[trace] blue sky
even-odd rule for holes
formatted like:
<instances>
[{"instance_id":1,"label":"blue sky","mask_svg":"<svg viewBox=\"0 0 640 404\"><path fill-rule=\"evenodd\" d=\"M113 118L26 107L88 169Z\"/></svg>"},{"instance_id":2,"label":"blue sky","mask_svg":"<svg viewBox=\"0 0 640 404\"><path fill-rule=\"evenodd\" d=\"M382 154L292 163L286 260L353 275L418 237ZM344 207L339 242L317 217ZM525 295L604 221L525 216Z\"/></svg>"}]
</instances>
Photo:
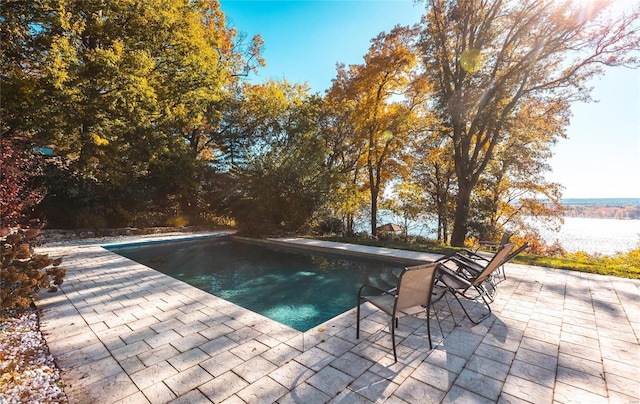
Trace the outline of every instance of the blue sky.
<instances>
[{"instance_id":1,"label":"blue sky","mask_svg":"<svg viewBox=\"0 0 640 404\"><path fill-rule=\"evenodd\" d=\"M265 41L264 54L267 64L252 81L257 82L270 78L283 79L298 83L307 82L314 92L325 93L336 73L336 63L360 64L369 47L371 39L383 31L387 32L396 25L409 25L419 21L424 9L408 0L380 0L358 1L354 0L280 1L221 0L221 7L230 23L249 37L259 33ZM564 198L629 197L640 198L640 71L618 68L609 70L605 76L593 82L593 97L598 103L577 103L572 106L573 115L568 131L569 139L560 141L555 148L555 155L549 162L553 170L546 178L565 185Z\"/></svg>"}]
</instances>

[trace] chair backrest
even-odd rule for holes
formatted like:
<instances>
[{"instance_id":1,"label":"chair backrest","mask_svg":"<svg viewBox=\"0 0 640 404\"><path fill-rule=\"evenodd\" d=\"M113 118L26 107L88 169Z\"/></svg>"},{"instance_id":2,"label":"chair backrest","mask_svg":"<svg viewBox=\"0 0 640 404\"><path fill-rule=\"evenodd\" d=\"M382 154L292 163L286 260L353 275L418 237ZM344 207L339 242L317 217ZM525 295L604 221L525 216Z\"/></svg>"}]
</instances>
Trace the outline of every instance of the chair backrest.
<instances>
[{"instance_id":1,"label":"chair backrest","mask_svg":"<svg viewBox=\"0 0 640 404\"><path fill-rule=\"evenodd\" d=\"M436 273L440 263L433 263L415 266L405 268L401 274L398 281L398 285L396 306L396 310L400 310L412 307L427 305L430 303Z\"/></svg>"},{"instance_id":2,"label":"chair backrest","mask_svg":"<svg viewBox=\"0 0 640 404\"><path fill-rule=\"evenodd\" d=\"M523 251L529 247L529 243L525 241L525 243L515 250L511 251L505 258L503 264L509 261L518 255Z\"/></svg>"},{"instance_id":3,"label":"chair backrest","mask_svg":"<svg viewBox=\"0 0 640 404\"><path fill-rule=\"evenodd\" d=\"M469 281L474 285L478 285L485 281L491 274L495 270L499 267L504 263L506 258L511 251L514 247L516 243L507 243L495 254L491 260L487 265L482 272L480 272L476 278Z\"/></svg>"}]
</instances>

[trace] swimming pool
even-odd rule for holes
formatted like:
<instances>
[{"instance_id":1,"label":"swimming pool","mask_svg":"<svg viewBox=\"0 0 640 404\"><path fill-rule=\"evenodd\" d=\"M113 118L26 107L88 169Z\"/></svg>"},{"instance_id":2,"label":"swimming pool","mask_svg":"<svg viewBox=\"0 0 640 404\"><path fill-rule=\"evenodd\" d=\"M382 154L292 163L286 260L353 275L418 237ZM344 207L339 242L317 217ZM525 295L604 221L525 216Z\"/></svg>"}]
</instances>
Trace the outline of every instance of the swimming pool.
<instances>
[{"instance_id":1,"label":"swimming pool","mask_svg":"<svg viewBox=\"0 0 640 404\"><path fill-rule=\"evenodd\" d=\"M143 264L221 298L301 331L306 331L338 315L355 307L357 290L364 282L386 289L396 286L396 280L404 265L387 261L312 252L303 252L234 240L225 237L211 239L114 246L104 246L113 252Z\"/></svg>"}]
</instances>

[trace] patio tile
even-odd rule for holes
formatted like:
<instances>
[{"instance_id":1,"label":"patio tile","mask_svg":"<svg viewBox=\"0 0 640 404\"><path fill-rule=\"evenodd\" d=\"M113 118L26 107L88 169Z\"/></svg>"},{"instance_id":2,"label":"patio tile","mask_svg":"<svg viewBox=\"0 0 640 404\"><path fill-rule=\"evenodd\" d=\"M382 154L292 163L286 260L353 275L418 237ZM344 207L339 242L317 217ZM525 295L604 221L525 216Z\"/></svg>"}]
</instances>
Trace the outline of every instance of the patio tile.
<instances>
[{"instance_id":1,"label":"patio tile","mask_svg":"<svg viewBox=\"0 0 640 404\"><path fill-rule=\"evenodd\" d=\"M604 379L601 377L588 375L575 370L559 366L557 372L556 383L560 382L585 390L592 392L599 395L606 396L606 385Z\"/></svg>"},{"instance_id":2,"label":"patio tile","mask_svg":"<svg viewBox=\"0 0 640 404\"><path fill-rule=\"evenodd\" d=\"M171 404L185 404L202 403L206 403L207 399L200 391L196 390L192 390L184 394L169 402Z\"/></svg>"},{"instance_id":3,"label":"patio tile","mask_svg":"<svg viewBox=\"0 0 640 404\"><path fill-rule=\"evenodd\" d=\"M221 402L250 384L247 382L233 372L229 371L207 382L199 387L199 390L210 400L215 403Z\"/></svg>"},{"instance_id":4,"label":"patio tile","mask_svg":"<svg viewBox=\"0 0 640 404\"><path fill-rule=\"evenodd\" d=\"M252 383L266 375L278 367L260 356L256 356L249 360L245 361L233 368L233 371L240 376L245 380L250 383Z\"/></svg>"},{"instance_id":5,"label":"patio tile","mask_svg":"<svg viewBox=\"0 0 640 404\"><path fill-rule=\"evenodd\" d=\"M411 373L410 377L430 385L444 391L448 390L453 384L458 375L436 365L426 362L424 362Z\"/></svg>"},{"instance_id":6,"label":"patio tile","mask_svg":"<svg viewBox=\"0 0 640 404\"><path fill-rule=\"evenodd\" d=\"M199 331L199 334L203 336L209 340L213 340L223 336L231 333L235 331L234 329L222 323L215 323L215 325L211 325L204 329Z\"/></svg>"},{"instance_id":7,"label":"patio tile","mask_svg":"<svg viewBox=\"0 0 640 404\"><path fill-rule=\"evenodd\" d=\"M179 396L203 384L212 379L212 376L203 369L196 365L164 380L164 382L175 394Z\"/></svg>"},{"instance_id":8,"label":"patio tile","mask_svg":"<svg viewBox=\"0 0 640 404\"><path fill-rule=\"evenodd\" d=\"M467 369L480 374L491 377L497 380L504 382L509 372L510 366L493 360L476 355L474 355L466 364L465 369Z\"/></svg>"},{"instance_id":9,"label":"patio tile","mask_svg":"<svg viewBox=\"0 0 640 404\"><path fill-rule=\"evenodd\" d=\"M605 373L607 377L612 374L633 380L633 381L640 382L640 372L638 372L638 368L636 363L626 362L621 362L607 358L603 358L603 365Z\"/></svg>"},{"instance_id":10,"label":"patio tile","mask_svg":"<svg viewBox=\"0 0 640 404\"><path fill-rule=\"evenodd\" d=\"M310 377L316 373L314 371L295 361L291 361L286 364L281 366L269 373L270 377L282 385L290 389L303 383Z\"/></svg>"},{"instance_id":11,"label":"patio tile","mask_svg":"<svg viewBox=\"0 0 640 404\"><path fill-rule=\"evenodd\" d=\"M497 400L500 394L503 382L483 375L465 368L460 374L455 381L456 385L468 390L476 393L491 400Z\"/></svg>"},{"instance_id":12,"label":"patio tile","mask_svg":"<svg viewBox=\"0 0 640 404\"><path fill-rule=\"evenodd\" d=\"M264 358L277 366L281 366L290 361L302 353L302 352L283 343L280 344L264 352L260 355Z\"/></svg>"},{"instance_id":13,"label":"patio tile","mask_svg":"<svg viewBox=\"0 0 640 404\"><path fill-rule=\"evenodd\" d=\"M509 371L509 374L551 388L553 388L555 381L556 373L555 369L552 370L541 367L515 359Z\"/></svg>"},{"instance_id":14,"label":"patio tile","mask_svg":"<svg viewBox=\"0 0 640 404\"><path fill-rule=\"evenodd\" d=\"M261 354L269 349L269 347L261 343L256 340L251 340L244 342L229 350L237 356L246 361L252 358Z\"/></svg>"},{"instance_id":15,"label":"patio tile","mask_svg":"<svg viewBox=\"0 0 640 404\"><path fill-rule=\"evenodd\" d=\"M454 373L460 373L465 365L466 361L465 359L438 348L431 352L425 361L440 367L448 370Z\"/></svg>"},{"instance_id":16,"label":"patio tile","mask_svg":"<svg viewBox=\"0 0 640 404\"><path fill-rule=\"evenodd\" d=\"M145 342L149 344L153 348L155 348L172 342L177 341L182 338L179 334L172 329L168 329L160 332L145 339Z\"/></svg>"},{"instance_id":17,"label":"patio tile","mask_svg":"<svg viewBox=\"0 0 640 404\"><path fill-rule=\"evenodd\" d=\"M444 341L442 346L437 349L442 349L457 356L462 357L467 359L471 357L473 353L480 344L483 338L484 337L457 329L450 333Z\"/></svg>"},{"instance_id":18,"label":"patio tile","mask_svg":"<svg viewBox=\"0 0 640 404\"><path fill-rule=\"evenodd\" d=\"M284 387L272 379L265 376L236 393L241 399L248 403L270 403L275 402L281 397L287 394L288 390Z\"/></svg>"},{"instance_id":19,"label":"patio tile","mask_svg":"<svg viewBox=\"0 0 640 404\"><path fill-rule=\"evenodd\" d=\"M587 327L571 324L563 324L562 331L582 336L594 339L598 339L598 331L596 327Z\"/></svg>"},{"instance_id":20,"label":"patio tile","mask_svg":"<svg viewBox=\"0 0 640 404\"><path fill-rule=\"evenodd\" d=\"M511 375L509 375L505 381L502 389L502 393L533 403L552 402L553 394L553 389L548 387L543 386L534 382Z\"/></svg>"},{"instance_id":21,"label":"patio tile","mask_svg":"<svg viewBox=\"0 0 640 404\"><path fill-rule=\"evenodd\" d=\"M349 390L354 392L372 402L382 402L389 398L399 386L399 385L389 380L369 371L367 371L352 382L349 386Z\"/></svg>"},{"instance_id":22,"label":"patio tile","mask_svg":"<svg viewBox=\"0 0 640 404\"><path fill-rule=\"evenodd\" d=\"M246 342L255 338L261 334L260 332L250 327L245 326L229 334L226 334L226 337L238 343Z\"/></svg>"},{"instance_id":23,"label":"patio tile","mask_svg":"<svg viewBox=\"0 0 640 404\"><path fill-rule=\"evenodd\" d=\"M604 404L610 403L607 397L601 396L589 391L567 384L561 382L557 382L555 387L554 394L554 401L560 403L567 403L584 404L582 403L597 404L601 403Z\"/></svg>"},{"instance_id":24,"label":"patio tile","mask_svg":"<svg viewBox=\"0 0 640 404\"><path fill-rule=\"evenodd\" d=\"M139 341L134 343L120 347L111 351L112 356L117 360L121 360L146 352L150 349L149 345L143 341Z\"/></svg>"},{"instance_id":25,"label":"patio tile","mask_svg":"<svg viewBox=\"0 0 640 404\"><path fill-rule=\"evenodd\" d=\"M198 334L193 334L177 339L169 343L181 352L185 352L193 348L208 342L208 340L202 336Z\"/></svg>"},{"instance_id":26,"label":"patio tile","mask_svg":"<svg viewBox=\"0 0 640 404\"><path fill-rule=\"evenodd\" d=\"M612 374L606 374L606 381L607 387L609 392L613 391L635 398L636 400L640 400L640 381L631 379L634 377L637 377L637 371L633 374L626 375L630 377L630 378Z\"/></svg>"},{"instance_id":27,"label":"patio tile","mask_svg":"<svg viewBox=\"0 0 640 404\"><path fill-rule=\"evenodd\" d=\"M397 384L401 384L405 380L411 375L416 368L400 362L394 362L393 357L388 355L373 364L368 370L386 379L391 380Z\"/></svg>"},{"instance_id":28,"label":"patio tile","mask_svg":"<svg viewBox=\"0 0 640 404\"><path fill-rule=\"evenodd\" d=\"M317 347L335 356L339 356L350 350L355 344L344 340L338 337L333 336L329 338L324 342L317 345Z\"/></svg>"},{"instance_id":29,"label":"patio tile","mask_svg":"<svg viewBox=\"0 0 640 404\"><path fill-rule=\"evenodd\" d=\"M64 369L65 368L78 367L110 356L110 353L100 341L95 343L63 354L58 354L55 356L57 365Z\"/></svg>"},{"instance_id":30,"label":"patio tile","mask_svg":"<svg viewBox=\"0 0 640 404\"><path fill-rule=\"evenodd\" d=\"M596 357L589 359L587 359L563 353L560 353L558 359L558 366L559 366L575 370L589 375L598 377L602 377L604 373L602 363L597 359L601 359Z\"/></svg>"},{"instance_id":31,"label":"patio tile","mask_svg":"<svg viewBox=\"0 0 640 404\"><path fill-rule=\"evenodd\" d=\"M126 397L134 394L139 391L129 377L123 372L121 372L99 380L86 388L90 391L94 402L102 401L104 402L113 403L126 401Z\"/></svg>"},{"instance_id":32,"label":"patio tile","mask_svg":"<svg viewBox=\"0 0 640 404\"><path fill-rule=\"evenodd\" d=\"M137 356L135 356L119 361L120 365L126 373L130 375L136 372L145 368L145 365L141 362Z\"/></svg>"},{"instance_id":33,"label":"patio tile","mask_svg":"<svg viewBox=\"0 0 640 404\"><path fill-rule=\"evenodd\" d=\"M215 377L216 377L239 365L243 363L243 360L232 353L227 351L219 354L199 364L205 370Z\"/></svg>"},{"instance_id":34,"label":"patio tile","mask_svg":"<svg viewBox=\"0 0 640 404\"><path fill-rule=\"evenodd\" d=\"M474 353L474 355L478 355L504 364L511 365L512 362L515 356L515 353L501 348L486 344L481 344Z\"/></svg>"},{"instance_id":35,"label":"patio tile","mask_svg":"<svg viewBox=\"0 0 640 404\"><path fill-rule=\"evenodd\" d=\"M558 344L550 343L540 339L532 338L524 336L521 342L521 348L527 349L551 356L556 356L558 352Z\"/></svg>"},{"instance_id":36,"label":"patio tile","mask_svg":"<svg viewBox=\"0 0 640 404\"><path fill-rule=\"evenodd\" d=\"M433 403L440 402L445 397L446 392L438 389L432 386L417 380L414 378L410 377L403 382L392 395L408 403Z\"/></svg>"},{"instance_id":37,"label":"patio tile","mask_svg":"<svg viewBox=\"0 0 640 404\"><path fill-rule=\"evenodd\" d=\"M315 371L319 371L326 366L335 359L335 356L329 354L315 347L303 353L295 359L298 362Z\"/></svg>"},{"instance_id":38,"label":"patio tile","mask_svg":"<svg viewBox=\"0 0 640 404\"><path fill-rule=\"evenodd\" d=\"M638 344L630 343L625 341L613 340L605 340L600 345L602 357L605 358L622 361L633 361L640 364L640 349L638 349Z\"/></svg>"},{"instance_id":39,"label":"patio tile","mask_svg":"<svg viewBox=\"0 0 640 404\"><path fill-rule=\"evenodd\" d=\"M75 351L83 347L94 344L101 342L92 331L85 331L66 338L62 335L58 336L54 336L55 334L49 331L45 334L49 334L48 344L51 351L57 355L60 355Z\"/></svg>"},{"instance_id":40,"label":"patio tile","mask_svg":"<svg viewBox=\"0 0 640 404\"><path fill-rule=\"evenodd\" d=\"M575 356L586 359L597 358L601 357L600 349L587 346L565 341L560 341L559 353Z\"/></svg>"},{"instance_id":41,"label":"patio tile","mask_svg":"<svg viewBox=\"0 0 640 404\"><path fill-rule=\"evenodd\" d=\"M118 400L117 403L120 404L149 404L150 402L144 395L142 392L138 391L137 392L131 395Z\"/></svg>"},{"instance_id":42,"label":"patio tile","mask_svg":"<svg viewBox=\"0 0 640 404\"><path fill-rule=\"evenodd\" d=\"M516 353L515 359L526 363L544 368L548 370L556 371L555 370L558 364L558 357L549 355L534 351L524 348L520 348Z\"/></svg>"},{"instance_id":43,"label":"patio tile","mask_svg":"<svg viewBox=\"0 0 640 404\"><path fill-rule=\"evenodd\" d=\"M290 389L289 392L278 400L278 404L295 404L318 403L326 403L330 401L331 397L312 386L306 383L302 383Z\"/></svg>"},{"instance_id":44,"label":"patio tile","mask_svg":"<svg viewBox=\"0 0 640 404\"><path fill-rule=\"evenodd\" d=\"M206 342L198 347L199 348L211 356L214 356L222 352L226 352L239 345L236 342L230 339L225 336L222 336L213 340Z\"/></svg>"},{"instance_id":45,"label":"patio tile","mask_svg":"<svg viewBox=\"0 0 640 404\"><path fill-rule=\"evenodd\" d=\"M374 362L350 352L347 352L331 362L331 366L348 374L354 377L358 377L364 373L369 368L374 365Z\"/></svg>"},{"instance_id":46,"label":"patio tile","mask_svg":"<svg viewBox=\"0 0 640 404\"><path fill-rule=\"evenodd\" d=\"M170 358L169 357L168 361L171 365L179 371L182 371L202 362L204 362L211 357L205 353L201 349L195 348Z\"/></svg>"},{"instance_id":47,"label":"patio tile","mask_svg":"<svg viewBox=\"0 0 640 404\"><path fill-rule=\"evenodd\" d=\"M70 380L75 380L76 382L70 386L70 390L93 384L101 380L117 374L123 373L122 369L113 357L110 356L81 366L68 369L65 373Z\"/></svg>"},{"instance_id":48,"label":"patio tile","mask_svg":"<svg viewBox=\"0 0 640 404\"><path fill-rule=\"evenodd\" d=\"M155 364L130 375L131 378L141 391L172 376L178 374L178 371L166 361L162 361Z\"/></svg>"},{"instance_id":49,"label":"patio tile","mask_svg":"<svg viewBox=\"0 0 640 404\"><path fill-rule=\"evenodd\" d=\"M447 393L443 400L442 399L441 404L447 404L451 403L460 404L470 403L477 404L491 404L496 402L496 400L491 400L482 396L476 394L468 390L457 385L454 385Z\"/></svg>"},{"instance_id":50,"label":"patio tile","mask_svg":"<svg viewBox=\"0 0 640 404\"><path fill-rule=\"evenodd\" d=\"M174 330L179 334L184 337L203 331L208 329L209 327L201 322L197 321L192 321L194 322L189 322L181 326L177 326ZM184 321L181 318L180 321Z\"/></svg>"},{"instance_id":51,"label":"patio tile","mask_svg":"<svg viewBox=\"0 0 640 404\"><path fill-rule=\"evenodd\" d=\"M323 392L331 396L334 396L347 387L355 378L342 372L332 367L325 367L314 375L309 378L306 382Z\"/></svg>"}]
</instances>

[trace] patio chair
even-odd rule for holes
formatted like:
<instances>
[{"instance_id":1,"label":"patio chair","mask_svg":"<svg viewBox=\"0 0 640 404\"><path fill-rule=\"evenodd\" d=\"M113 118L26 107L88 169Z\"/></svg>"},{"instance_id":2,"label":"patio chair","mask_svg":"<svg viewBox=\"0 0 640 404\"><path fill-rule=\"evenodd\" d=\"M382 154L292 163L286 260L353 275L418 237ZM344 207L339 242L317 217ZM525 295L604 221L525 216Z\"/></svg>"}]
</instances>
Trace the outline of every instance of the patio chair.
<instances>
[{"instance_id":1,"label":"patio chair","mask_svg":"<svg viewBox=\"0 0 640 404\"><path fill-rule=\"evenodd\" d=\"M426 312L427 318L427 331L430 349L433 349L430 327L430 310L433 287L440 264L436 263L432 263L423 265L408 267L403 270L398 279L397 287L388 291L379 288L372 285L366 284L359 288L357 299L357 319L356 338L359 339L361 303L365 300L391 317L391 331L394 359L397 363L397 357L395 339L395 330L398 326L398 318ZM375 291L376 295L362 295L367 290Z\"/></svg>"},{"instance_id":2,"label":"patio chair","mask_svg":"<svg viewBox=\"0 0 640 404\"><path fill-rule=\"evenodd\" d=\"M488 241L479 241L479 249L487 250L492 252L496 252L502 248L505 244L509 243L510 238L513 236L513 232L505 231L503 234L499 243Z\"/></svg>"},{"instance_id":3,"label":"patio chair","mask_svg":"<svg viewBox=\"0 0 640 404\"><path fill-rule=\"evenodd\" d=\"M443 295L448 292L452 294L458 302L466 316L473 324L478 324L490 316L491 312L490 302L492 302L496 291L495 284L490 283L489 288L484 283L490 280L490 276L503 264L515 245L514 243L508 243L500 249L488 263L483 268L479 263L471 262L467 259L462 259L454 254L441 261L442 264L438 272L437 279L438 283L443 285L445 289ZM486 307L488 312L477 319L473 319L460 300L459 296L469 300L477 301L481 299Z\"/></svg>"},{"instance_id":4,"label":"patio chair","mask_svg":"<svg viewBox=\"0 0 640 404\"><path fill-rule=\"evenodd\" d=\"M468 250L462 250L453 254L458 255L461 259L466 260L471 259L470 266L474 267L474 264L480 264L476 268L476 272L481 272L481 271L493 257L493 256L482 255ZM503 265L510 261L529 247L529 243L525 241L525 243L516 249L511 251L504 260L504 262L500 265L496 271L496 274L500 275L501 280L495 282L496 284L506 280L506 273Z\"/></svg>"}]
</instances>

